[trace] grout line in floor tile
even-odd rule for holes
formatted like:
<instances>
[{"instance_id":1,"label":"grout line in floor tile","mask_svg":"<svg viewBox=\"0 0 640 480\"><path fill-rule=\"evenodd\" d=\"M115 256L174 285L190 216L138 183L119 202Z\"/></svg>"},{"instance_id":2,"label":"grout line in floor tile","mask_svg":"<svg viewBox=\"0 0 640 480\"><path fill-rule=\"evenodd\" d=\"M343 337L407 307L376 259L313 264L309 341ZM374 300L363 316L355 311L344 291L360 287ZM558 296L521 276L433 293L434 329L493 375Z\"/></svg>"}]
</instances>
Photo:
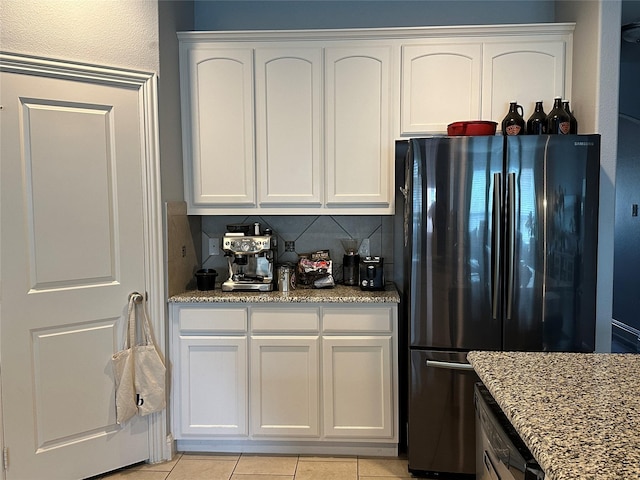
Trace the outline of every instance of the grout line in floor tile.
<instances>
[{"instance_id":1,"label":"grout line in floor tile","mask_svg":"<svg viewBox=\"0 0 640 480\"><path fill-rule=\"evenodd\" d=\"M225 460L228 461L233 461L234 465L228 480L232 479L234 475L242 475L236 471L240 461L243 456L266 456L266 457L279 455L265 455L246 453L239 453L234 460ZM382 459L382 457L358 456L345 456L345 461L351 461L355 459L356 463L356 479L360 479L362 474L361 469L361 464L360 460L372 458L377 459ZM188 459L188 455L185 455L183 451L177 454L178 458L168 472L162 471L162 473L166 473L165 479L169 478L169 477L178 464L182 461ZM299 472L300 462L302 455L284 455L290 457L295 457L295 465L292 478L295 480ZM290 476L287 474L270 474L257 472L253 475L263 476L265 480L269 480L270 475ZM339 457L328 456L331 457L331 461L340 461ZM322 455L312 457L317 457L317 461L322 461ZM391 476L389 477L381 476L380 480L387 478L398 478ZM397 459L401 459L404 457L400 456L389 460ZM407 471L407 478L412 478L410 474ZM212 455L211 458L215 459L216 455Z\"/></svg>"}]
</instances>

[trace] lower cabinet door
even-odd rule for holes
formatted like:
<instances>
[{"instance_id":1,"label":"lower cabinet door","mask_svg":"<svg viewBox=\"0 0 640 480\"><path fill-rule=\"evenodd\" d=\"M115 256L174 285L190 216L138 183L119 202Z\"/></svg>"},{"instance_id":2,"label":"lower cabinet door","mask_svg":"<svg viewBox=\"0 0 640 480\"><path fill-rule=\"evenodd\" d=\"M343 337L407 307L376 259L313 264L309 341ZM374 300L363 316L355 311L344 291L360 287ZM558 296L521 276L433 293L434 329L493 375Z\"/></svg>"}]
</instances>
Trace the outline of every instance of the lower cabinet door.
<instances>
[{"instance_id":1,"label":"lower cabinet door","mask_svg":"<svg viewBox=\"0 0 640 480\"><path fill-rule=\"evenodd\" d=\"M204 337L180 336L179 399L176 426L177 438L187 438L191 435L248 436L247 412L248 408L247 375L248 371L247 358L247 336Z\"/></svg>"},{"instance_id":2,"label":"lower cabinet door","mask_svg":"<svg viewBox=\"0 0 640 480\"><path fill-rule=\"evenodd\" d=\"M312 437L319 437L319 336L252 336L251 341L251 436Z\"/></svg>"},{"instance_id":3,"label":"lower cabinet door","mask_svg":"<svg viewBox=\"0 0 640 480\"><path fill-rule=\"evenodd\" d=\"M335 437L348 438L394 438L395 433L394 422L393 368L392 353L392 336L323 336L323 375L324 437L329 438Z\"/></svg>"}]
</instances>

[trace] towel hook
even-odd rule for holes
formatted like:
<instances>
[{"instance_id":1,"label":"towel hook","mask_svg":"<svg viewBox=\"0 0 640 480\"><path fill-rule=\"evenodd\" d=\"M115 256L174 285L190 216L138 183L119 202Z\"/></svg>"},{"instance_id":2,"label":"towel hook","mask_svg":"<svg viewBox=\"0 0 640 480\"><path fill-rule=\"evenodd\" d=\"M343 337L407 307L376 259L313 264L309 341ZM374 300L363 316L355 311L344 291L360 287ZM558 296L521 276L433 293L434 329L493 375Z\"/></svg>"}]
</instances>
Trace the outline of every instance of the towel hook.
<instances>
[{"instance_id":1,"label":"towel hook","mask_svg":"<svg viewBox=\"0 0 640 480\"><path fill-rule=\"evenodd\" d=\"M129 294L128 301L130 302L133 300L134 303L139 304L143 302L144 298L144 296L138 292L133 292Z\"/></svg>"}]
</instances>

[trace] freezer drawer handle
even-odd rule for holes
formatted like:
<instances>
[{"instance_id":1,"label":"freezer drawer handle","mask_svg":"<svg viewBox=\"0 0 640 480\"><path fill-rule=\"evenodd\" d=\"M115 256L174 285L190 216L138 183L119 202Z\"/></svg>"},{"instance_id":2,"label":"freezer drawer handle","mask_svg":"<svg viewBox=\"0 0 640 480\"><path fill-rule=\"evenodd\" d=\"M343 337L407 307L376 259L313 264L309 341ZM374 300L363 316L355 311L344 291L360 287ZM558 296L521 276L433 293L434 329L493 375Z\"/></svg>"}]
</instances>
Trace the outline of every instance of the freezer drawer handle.
<instances>
[{"instance_id":1,"label":"freezer drawer handle","mask_svg":"<svg viewBox=\"0 0 640 480\"><path fill-rule=\"evenodd\" d=\"M469 364L460 363L452 362L445 362L441 361L427 360L425 365L428 367L459 370L474 371L473 367Z\"/></svg>"}]
</instances>

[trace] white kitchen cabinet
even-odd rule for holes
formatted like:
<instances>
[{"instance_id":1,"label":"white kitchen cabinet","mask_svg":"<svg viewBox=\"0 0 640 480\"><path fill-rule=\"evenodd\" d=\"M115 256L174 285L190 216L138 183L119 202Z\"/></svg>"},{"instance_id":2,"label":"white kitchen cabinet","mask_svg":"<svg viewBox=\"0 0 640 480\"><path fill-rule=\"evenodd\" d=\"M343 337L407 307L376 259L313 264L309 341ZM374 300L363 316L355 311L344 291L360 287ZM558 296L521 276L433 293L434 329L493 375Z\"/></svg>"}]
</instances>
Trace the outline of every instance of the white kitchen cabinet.
<instances>
[{"instance_id":1,"label":"white kitchen cabinet","mask_svg":"<svg viewBox=\"0 0 640 480\"><path fill-rule=\"evenodd\" d=\"M174 436L181 451L240 451L260 453L358 454L397 455L398 430L397 303L307 304L210 304L209 305L171 304L173 383L171 403Z\"/></svg>"},{"instance_id":2,"label":"white kitchen cabinet","mask_svg":"<svg viewBox=\"0 0 640 480\"><path fill-rule=\"evenodd\" d=\"M174 305L172 309L172 352L174 370L172 403L173 434L176 439L205 436L246 437L248 432L248 363L247 308L178 307Z\"/></svg>"},{"instance_id":3,"label":"white kitchen cabinet","mask_svg":"<svg viewBox=\"0 0 640 480\"><path fill-rule=\"evenodd\" d=\"M502 120L512 99L520 102L528 118L536 100L543 100L548 111L554 95L570 98L573 24L544 24L335 30L230 32L179 32L185 192L189 214L264 214L271 215L312 214L390 214L394 213L395 139L401 137L444 133L449 123L462 120Z\"/></svg>"},{"instance_id":4,"label":"white kitchen cabinet","mask_svg":"<svg viewBox=\"0 0 640 480\"><path fill-rule=\"evenodd\" d=\"M218 48L210 44L189 43L181 45L180 67L185 195L189 210L213 206L254 206L256 201L255 182L254 103L253 99L254 89L253 48Z\"/></svg>"},{"instance_id":5,"label":"white kitchen cabinet","mask_svg":"<svg viewBox=\"0 0 640 480\"><path fill-rule=\"evenodd\" d=\"M515 100L524 107L525 121L533 111L535 101L543 100L548 113L555 95L570 98L572 77L571 61L572 57L573 25L569 24L549 25L506 26L457 28L447 33L446 29L433 30L433 36L426 35L421 41L408 38L402 43L401 111L400 136L409 136L445 133L449 123L464 120L492 120L500 123L508 111L509 102Z\"/></svg>"},{"instance_id":6,"label":"white kitchen cabinet","mask_svg":"<svg viewBox=\"0 0 640 480\"><path fill-rule=\"evenodd\" d=\"M532 36L499 41L485 42L483 46L482 115L483 119L496 121L499 125L508 111L510 101L516 101L523 107L525 121L533 112L535 102L542 100L547 114L551 110L554 97L571 98L571 37L558 35L542 41Z\"/></svg>"},{"instance_id":7,"label":"white kitchen cabinet","mask_svg":"<svg viewBox=\"0 0 640 480\"><path fill-rule=\"evenodd\" d=\"M294 336L251 336L251 432L253 436L306 437L318 437L320 432L319 423L319 336Z\"/></svg>"},{"instance_id":8,"label":"white kitchen cabinet","mask_svg":"<svg viewBox=\"0 0 640 480\"><path fill-rule=\"evenodd\" d=\"M446 132L448 124L462 120L481 119L481 96L482 44L477 41L472 43L453 43L411 44L402 46L401 115L401 133L407 136L429 132Z\"/></svg>"},{"instance_id":9,"label":"white kitchen cabinet","mask_svg":"<svg viewBox=\"0 0 640 480\"><path fill-rule=\"evenodd\" d=\"M392 45L354 46L330 47L325 49L326 133L326 172L327 202L329 206L367 205L390 206L393 186L389 181L393 177L394 145L392 131L391 103L393 96L394 81L392 60L394 52Z\"/></svg>"},{"instance_id":10,"label":"white kitchen cabinet","mask_svg":"<svg viewBox=\"0 0 640 480\"><path fill-rule=\"evenodd\" d=\"M353 438L392 438L394 434L394 419L392 383L392 336L340 336L323 338L324 430L326 437Z\"/></svg>"},{"instance_id":11,"label":"white kitchen cabinet","mask_svg":"<svg viewBox=\"0 0 640 480\"><path fill-rule=\"evenodd\" d=\"M247 413L247 336L220 337L216 336L180 336L180 413L179 438L183 435L194 434L198 435L207 434L229 436L248 436Z\"/></svg>"},{"instance_id":12,"label":"white kitchen cabinet","mask_svg":"<svg viewBox=\"0 0 640 480\"><path fill-rule=\"evenodd\" d=\"M180 34L181 76L185 186L188 214L393 214L394 152L392 101L398 88L394 68L397 47L389 45L354 45L350 42L331 42L327 39L307 39L305 34L289 34L275 42L258 38L251 42L251 34L246 34L245 42L224 42L224 34Z\"/></svg>"},{"instance_id":13,"label":"white kitchen cabinet","mask_svg":"<svg viewBox=\"0 0 640 480\"><path fill-rule=\"evenodd\" d=\"M387 306L338 306L323 310L323 405L324 433L326 438L345 439L397 439L397 358L396 308Z\"/></svg>"},{"instance_id":14,"label":"white kitchen cabinet","mask_svg":"<svg viewBox=\"0 0 640 480\"><path fill-rule=\"evenodd\" d=\"M357 213L344 208L360 208L359 212L390 213L394 157L392 129L391 106L393 84L392 67L393 49L390 45L374 46L337 46L324 48L318 42L316 47L290 47L256 48L256 115L259 207L261 211L270 206L287 206L298 209L298 213L329 212L334 208L341 213Z\"/></svg>"},{"instance_id":15,"label":"white kitchen cabinet","mask_svg":"<svg viewBox=\"0 0 640 480\"><path fill-rule=\"evenodd\" d=\"M251 399L250 403L251 423L251 434L256 437L319 437L320 432L319 387L320 358L319 353L319 309L315 307L296 307L264 306L253 308L251 314Z\"/></svg>"},{"instance_id":16,"label":"white kitchen cabinet","mask_svg":"<svg viewBox=\"0 0 640 480\"><path fill-rule=\"evenodd\" d=\"M259 206L264 207L286 204L320 206L323 200L322 161L323 150L322 145L322 72L322 47L296 47L285 45L271 48L256 47L256 82L256 125L258 196Z\"/></svg>"}]
</instances>

